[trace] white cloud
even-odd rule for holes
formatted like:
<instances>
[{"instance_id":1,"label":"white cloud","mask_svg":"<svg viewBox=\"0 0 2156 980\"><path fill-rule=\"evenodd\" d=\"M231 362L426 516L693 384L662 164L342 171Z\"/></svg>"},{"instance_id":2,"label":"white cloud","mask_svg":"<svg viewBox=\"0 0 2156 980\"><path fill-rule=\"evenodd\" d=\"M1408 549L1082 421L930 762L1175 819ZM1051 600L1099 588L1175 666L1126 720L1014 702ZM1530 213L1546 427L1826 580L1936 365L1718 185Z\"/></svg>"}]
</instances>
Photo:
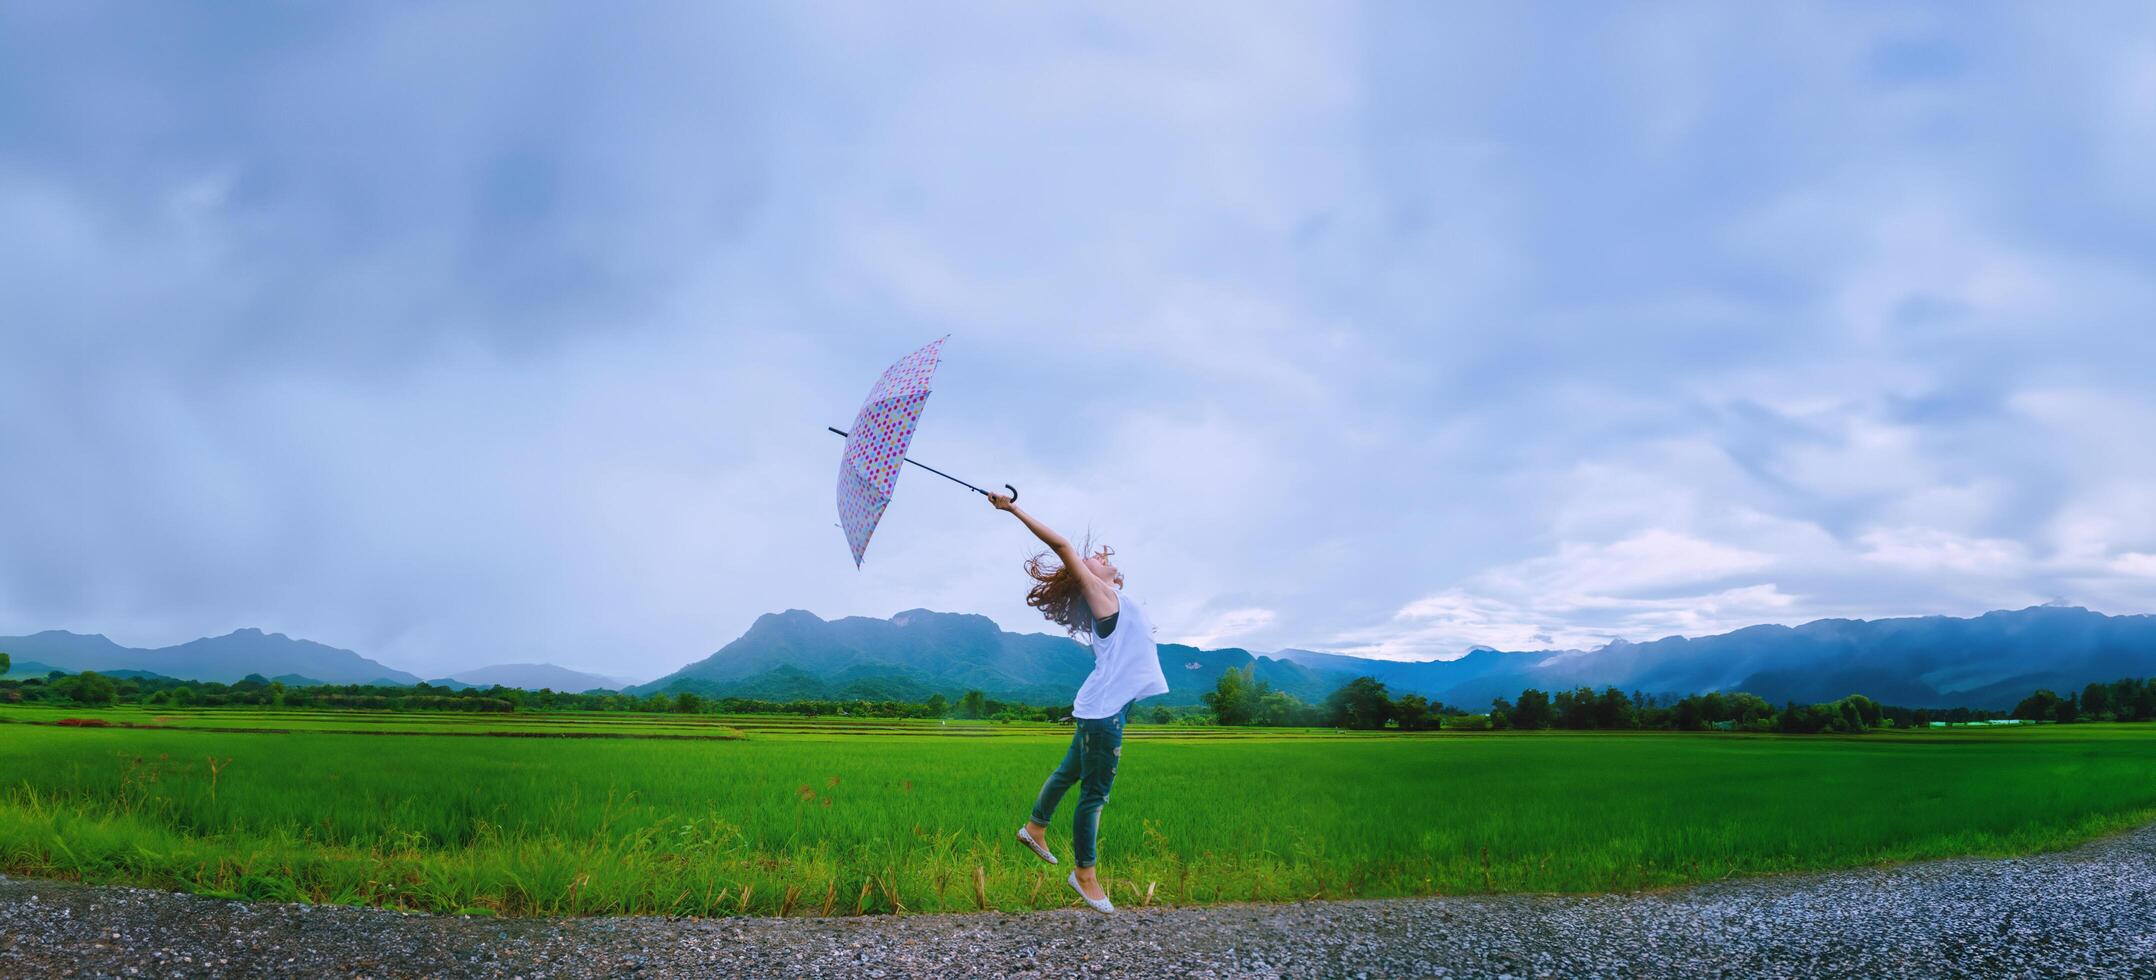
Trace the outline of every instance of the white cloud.
<instances>
[{"instance_id":1,"label":"white cloud","mask_svg":"<svg viewBox=\"0 0 2156 980\"><path fill-rule=\"evenodd\" d=\"M1452 590L1417 599L1397 611L1391 623L1376 629L1351 631L1335 638L1328 648L1361 656L1395 660L1453 659L1478 646L1502 649L1530 649L1586 644L1599 645L1600 638L1562 629L1554 629L1534 618L1535 613L1504 601Z\"/></svg>"},{"instance_id":2,"label":"white cloud","mask_svg":"<svg viewBox=\"0 0 2156 980\"><path fill-rule=\"evenodd\" d=\"M2122 575L2150 578L2156 578L2156 554L2137 552L2128 552L2115 557L2109 565L2112 570Z\"/></svg>"},{"instance_id":3,"label":"white cloud","mask_svg":"<svg viewBox=\"0 0 2156 980\"><path fill-rule=\"evenodd\" d=\"M2006 575L2022 571L2028 560L2025 548L2016 542L2000 539L1975 538L1929 527L1897 527L1869 530L1859 537L1863 559L1915 572Z\"/></svg>"},{"instance_id":4,"label":"white cloud","mask_svg":"<svg viewBox=\"0 0 2156 980\"><path fill-rule=\"evenodd\" d=\"M1271 625L1277 618L1276 613L1269 609L1251 607L1227 610L1214 615L1200 624L1196 631L1175 635L1163 634L1160 638L1202 648L1237 645L1241 639L1256 633Z\"/></svg>"},{"instance_id":5,"label":"white cloud","mask_svg":"<svg viewBox=\"0 0 2156 980\"><path fill-rule=\"evenodd\" d=\"M1456 589L1420 598L1402 608L1389 624L1342 633L1325 649L1381 659L1406 660L1455 659L1476 646L1507 650L1595 649L1617 638L1639 641L1679 634L1700 636L1764 622L1786 622L1800 601L1769 583L1701 593L1672 594L1653 599L1576 595L1512 602Z\"/></svg>"},{"instance_id":6,"label":"white cloud","mask_svg":"<svg viewBox=\"0 0 2156 980\"><path fill-rule=\"evenodd\" d=\"M1768 569L1776 560L1771 554L1723 544L1662 528L1650 528L1606 544L1567 542L1555 554L1487 571L1477 578L1484 587L1503 592L1525 592L1544 595L1618 595L1729 578Z\"/></svg>"},{"instance_id":7,"label":"white cloud","mask_svg":"<svg viewBox=\"0 0 2156 980\"><path fill-rule=\"evenodd\" d=\"M1812 494L1823 498L1898 493L1935 486L1940 482L1931 458L1919 448L1920 433L1912 426L1887 424L1869 415L1844 409L1834 413L1837 430L1830 437L1832 441L1794 443L1783 447L1773 457L1774 472Z\"/></svg>"},{"instance_id":8,"label":"white cloud","mask_svg":"<svg viewBox=\"0 0 2156 980\"><path fill-rule=\"evenodd\" d=\"M521 19L508 35L471 16L350 7L301 46L278 25L233 34L246 50L163 44L148 58L97 9L28 23L0 11L0 114L22 123L0 152L0 448L39 462L37 479L0 483L0 629L101 629L136 643L256 624L362 648L423 672L492 658L658 673L730 640L760 612L976 611L1041 630L1015 568L1031 544L1016 526L917 472L855 571L831 526L832 444L868 380L897 353L955 334L916 455L977 481L1019 483L1038 514L1120 547L1165 636L1266 648L1340 641L1392 657L1595 643L1819 616L1973 611L2058 593L2130 612L2156 606L2148 16L1702 9L1562 16L1621 44L1577 52L1534 44L1556 25L1536 7L697 8L594 21L573 13ZM1978 54L1911 84L1873 77L1878 53L1908 36Z\"/></svg>"},{"instance_id":9,"label":"white cloud","mask_svg":"<svg viewBox=\"0 0 2156 980\"><path fill-rule=\"evenodd\" d=\"M1597 647L1615 638L1650 639L1674 633L1696 633L1782 619L1798 602L1770 582L1747 581L1771 570L1777 561L1771 554L1653 527L1608 543L1568 542L1549 555L1483 570L1460 586L1410 601L1382 626L1348 631L1334 638L1336 649L1390 659L1451 659L1474 645L1513 650Z\"/></svg>"}]
</instances>

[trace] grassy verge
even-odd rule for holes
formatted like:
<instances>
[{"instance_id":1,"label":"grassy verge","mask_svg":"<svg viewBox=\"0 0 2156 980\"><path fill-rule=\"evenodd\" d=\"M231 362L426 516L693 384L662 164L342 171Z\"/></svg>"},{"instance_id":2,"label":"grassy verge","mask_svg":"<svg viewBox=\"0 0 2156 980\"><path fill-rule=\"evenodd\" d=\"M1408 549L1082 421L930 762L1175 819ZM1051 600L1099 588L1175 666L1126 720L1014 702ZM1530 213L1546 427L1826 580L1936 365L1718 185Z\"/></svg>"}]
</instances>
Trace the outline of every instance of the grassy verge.
<instances>
[{"instance_id":1,"label":"grassy verge","mask_svg":"<svg viewBox=\"0 0 2156 980\"><path fill-rule=\"evenodd\" d=\"M253 720L292 734L0 724L0 863L8 872L162 886L230 896L520 914L799 914L1060 907L1061 879L1007 840L1068 735L1018 727L985 739L928 734L898 739L833 720L749 730L735 740L437 739L310 733L287 717ZM2143 726L2084 725L2040 730L1795 738L1654 734L1454 734L1426 737L1181 737L1166 728L1132 740L1102 830L1103 870L1123 903L1184 903L1505 891L1594 891L1680 884L1735 874L1829 868L1959 854L2004 854L2056 847L2147 820L2156 812L2156 735ZM633 733L637 718L553 720ZM653 718L651 728L740 721ZM483 718L428 721L484 729Z\"/></svg>"}]
</instances>

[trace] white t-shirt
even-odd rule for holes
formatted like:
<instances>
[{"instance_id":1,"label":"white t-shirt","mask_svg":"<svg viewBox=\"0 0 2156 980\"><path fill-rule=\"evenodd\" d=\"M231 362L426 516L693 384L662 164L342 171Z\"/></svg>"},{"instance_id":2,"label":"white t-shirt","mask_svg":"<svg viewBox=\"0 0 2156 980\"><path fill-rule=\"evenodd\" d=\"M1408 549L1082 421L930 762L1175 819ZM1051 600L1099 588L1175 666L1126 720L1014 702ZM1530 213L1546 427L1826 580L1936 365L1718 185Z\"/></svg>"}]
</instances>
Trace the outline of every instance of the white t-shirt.
<instances>
[{"instance_id":1,"label":"white t-shirt","mask_svg":"<svg viewBox=\"0 0 2156 980\"><path fill-rule=\"evenodd\" d=\"M1164 693L1170 690L1159 662L1150 622L1138 603L1118 588L1119 608L1116 624L1108 637L1090 636L1091 645L1096 661L1094 668L1075 696L1072 716L1081 719L1098 719L1112 717L1131 701Z\"/></svg>"}]
</instances>

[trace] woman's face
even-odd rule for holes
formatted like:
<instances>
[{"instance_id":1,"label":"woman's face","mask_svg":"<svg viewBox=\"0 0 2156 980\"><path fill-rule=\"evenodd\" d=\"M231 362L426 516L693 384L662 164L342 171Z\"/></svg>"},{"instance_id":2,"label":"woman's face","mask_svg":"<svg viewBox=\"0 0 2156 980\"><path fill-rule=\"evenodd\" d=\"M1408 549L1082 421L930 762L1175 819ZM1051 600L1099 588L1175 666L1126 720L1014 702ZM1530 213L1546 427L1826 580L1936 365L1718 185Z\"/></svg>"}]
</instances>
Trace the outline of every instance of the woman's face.
<instances>
[{"instance_id":1,"label":"woman's face","mask_svg":"<svg viewBox=\"0 0 2156 980\"><path fill-rule=\"evenodd\" d=\"M1086 558L1085 563L1094 576L1102 581L1112 583L1120 587L1123 583L1123 575L1111 561L1112 549L1103 547L1093 555Z\"/></svg>"}]
</instances>

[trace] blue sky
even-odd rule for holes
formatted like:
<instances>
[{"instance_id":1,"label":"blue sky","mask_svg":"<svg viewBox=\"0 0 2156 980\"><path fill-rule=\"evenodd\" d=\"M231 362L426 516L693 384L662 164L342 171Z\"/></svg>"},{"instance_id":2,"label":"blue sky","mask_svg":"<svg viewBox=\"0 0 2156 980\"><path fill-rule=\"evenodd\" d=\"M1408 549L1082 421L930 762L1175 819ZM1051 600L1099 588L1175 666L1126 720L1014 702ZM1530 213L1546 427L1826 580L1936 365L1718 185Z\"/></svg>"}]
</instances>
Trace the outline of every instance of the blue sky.
<instances>
[{"instance_id":1,"label":"blue sky","mask_svg":"<svg viewBox=\"0 0 2156 980\"><path fill-rule=\"evenodd\" d=\"M253 625L349 647L417 672L531 660L648 678L710 652L772 609L883 616L911 607L984 613L1013 629L1046 629L1021 603L1026 536L974 496L910 474L858 572L833 521L836 437L881 367L937 335L953 335L914 455L979 482L1014 483L1044 520L1112 543L1165 639L1266 650L1295 646L1404 658L1455 657L1470 646L1567 647L1823 617L1977 612L2062 598L2108 612L2156 612L2156 276L2156 15L2145 5L1888 4L742 5L20 5L0 11L0 634L62 627L152 646Z\"/></svg>"}]
</instances>

